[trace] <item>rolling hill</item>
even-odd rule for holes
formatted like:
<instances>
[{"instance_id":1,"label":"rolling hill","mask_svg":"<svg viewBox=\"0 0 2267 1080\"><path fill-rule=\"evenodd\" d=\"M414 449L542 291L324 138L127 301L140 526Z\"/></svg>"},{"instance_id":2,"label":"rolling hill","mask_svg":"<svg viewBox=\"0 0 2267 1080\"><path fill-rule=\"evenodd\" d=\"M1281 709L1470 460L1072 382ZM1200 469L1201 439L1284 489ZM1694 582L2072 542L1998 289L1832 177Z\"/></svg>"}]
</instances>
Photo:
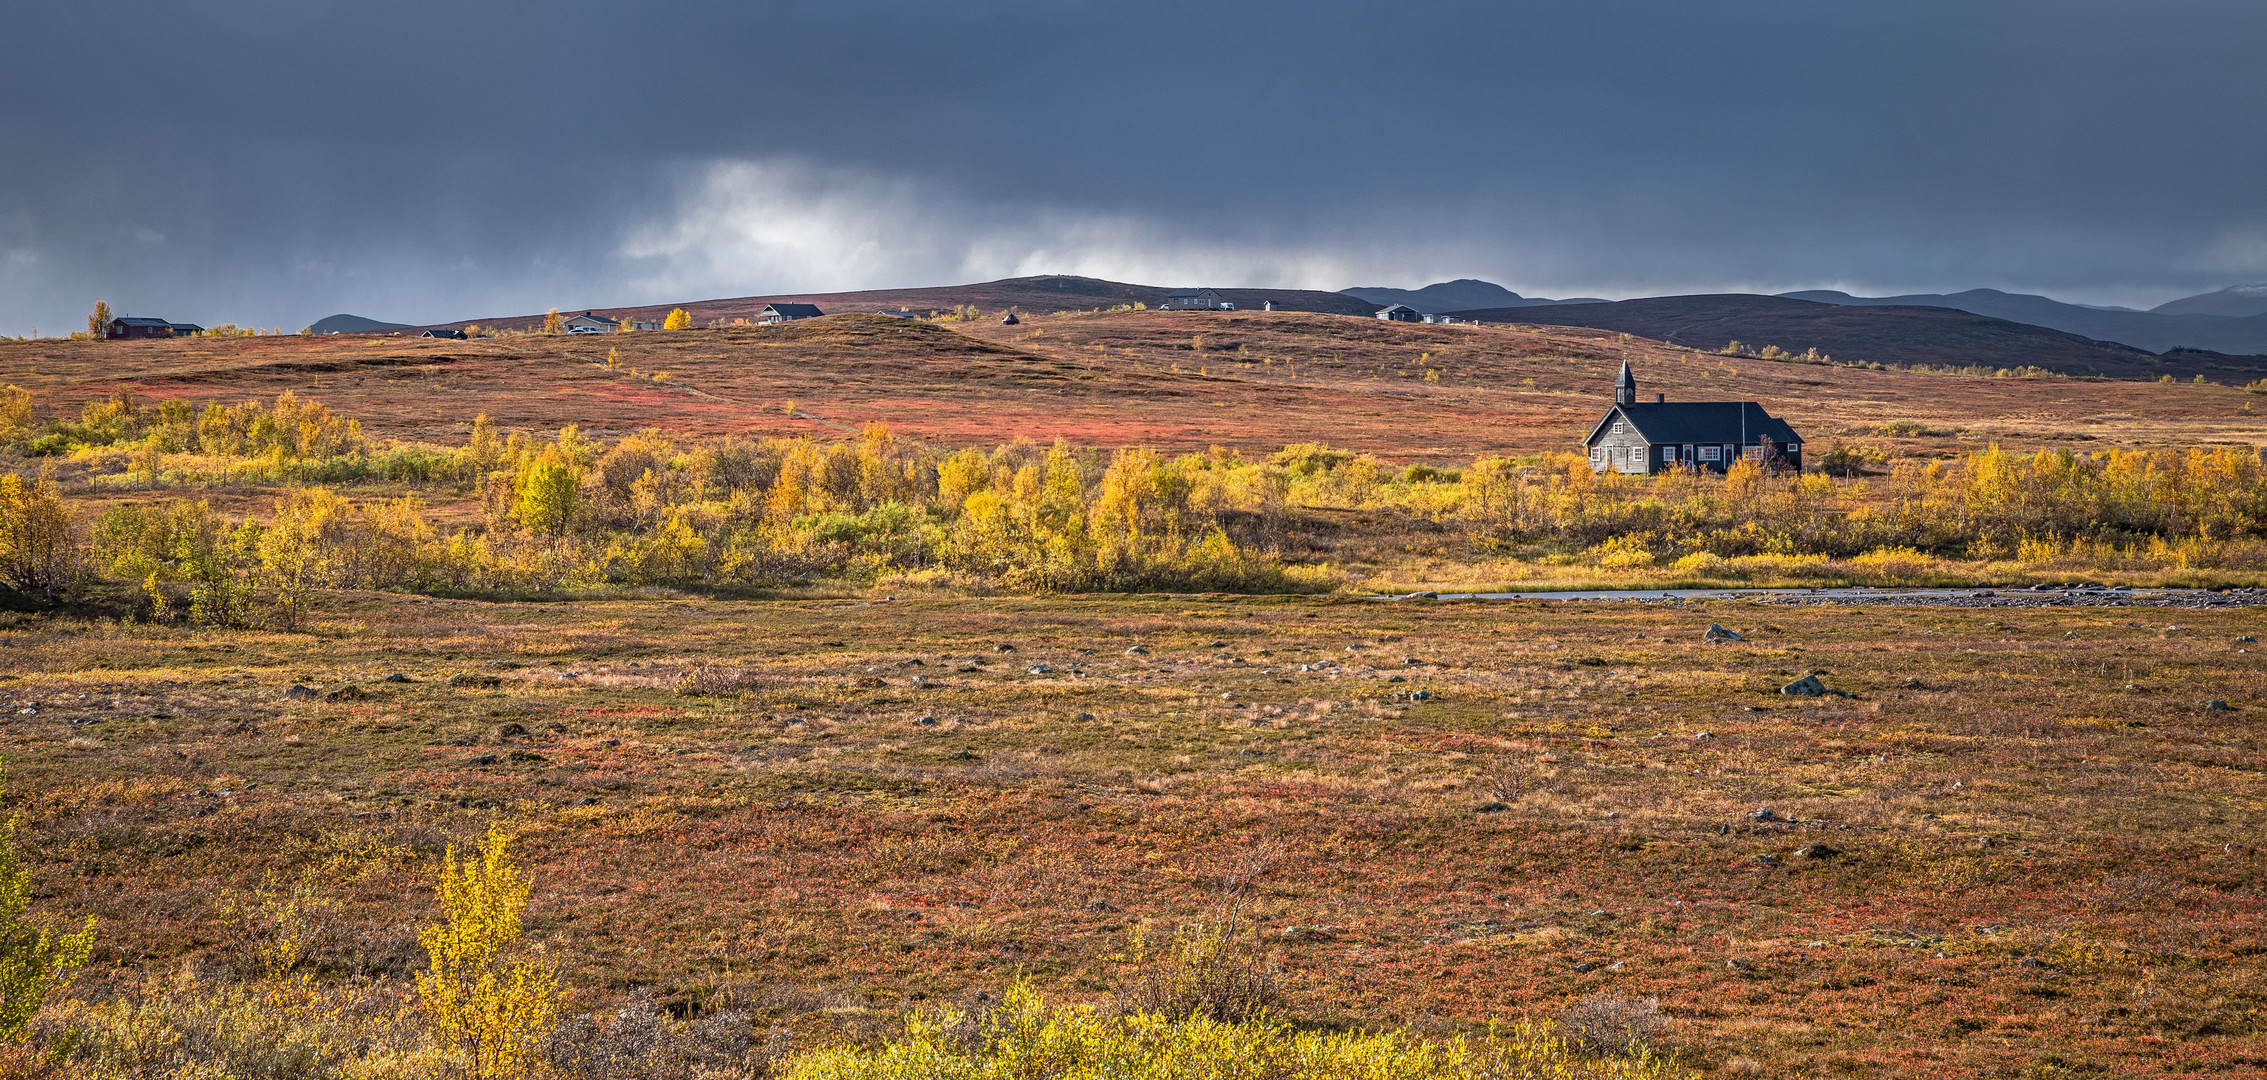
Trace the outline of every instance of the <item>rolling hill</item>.
<instances>
[{"instance_id":1,"label":"rolling hill","mask_svg":"<svg viewBox=\"0 0 2267 1080\"><path fill-rule=\"evenodd\" d=\"M1177 452L1221 446L1258 454L1306 441L1380 454L1392 461L1451 465L1484 454L1532 454L1572 449L1611 398L1611 378L1626 359L1644 391L1679 400L1758 400L1814 440L1895 438L1930 454L1975 447L2256 445L2255 396L2226 385L1984 377L1728 358L1585 328L1404 324L1354 316L1289 312L1151 312L1035 315L1012 327L990 319L939 324L850 312L788 324L588 336L519 334L463 340L343 335L165 339L133 342L0 341L0 382L31 390L41 415L77 415L83 405L129 389L138 399L239 402L292 392L358 420L376 436L460 443L479 413L506 429L547 435L573 423L597 439L653 428L684 435L856 437L870 422L939 446L993 446L1019 439L1105 447L1144 445ZM1882 435L1888 421L1921 421L1920 435Z\"/></svg>"},{"instance_id":2,"label":"rolling hill","mask_svg":"<svg viewBox=\"0 0 2267 1080\"><path fill-rule=\"evenodd\" d=\"M1754 347L1774 345L1794 353L1814 348L1839 360L1938 366L2002 368L2037 367L2068 374L2151 379L2168 374L2183 379L2199 375L2218 381L2247 382L2267 374L2267 358L2185 349L2161 354L2063 331L1937 306L1842 305L1748 293L1647 298L1609 303L1472 310L1452 314L1482 320L1587 327L1627 333L1712 352L1735 340Z\"/></svg>"},{"instance_id":3,"label":"rolling hill","mask_svg":"<svg viewBox=\"0 0 2267 1080\"><path fill-rule=\"evenodd\" d=\"M1375 307L1403 304L1428 313L1462 310L1606 302L1595 297L1560 300L1523 296L1493 283L1474 279L1458 279L1453 281L1437 283L1413 290L1378 287L1358 287L1341 290L1346 295L1358 297Z\"/></svg>"},{"instance_id":4,"label":"rolling hill","mask_svg":"<svg viewBox=\"0 0 2267 1080\"><path fill-rule=\"evenodd\" d=\"M1952 294L1915 294L1886 297L1858 297L1829 289L1780 294L1782 298L1812 301L1844 306L1940 307L2053 329L2156 352L2174 349L2206 350L2243 355L2267 352L2267 286L2239 286L2232 289L2171 302L2151 311L2092 307L2065 303L2043 296L1978 289Z\"/></svg>"},{"instance_id":5,"label":"rolling hill","mask_svg":"<svg viewBox=\"0 0 2267 1080\"><path fill-rule=\"evenodd\" d=\"M697 325L755 318L767 304L779 302L810 303L830 314L909 312L925 315L971 305L991 314L1013 310L1037 314L1098 309L1140 303L1153 308L1164 301L1172 289L1064 275L1040 275L964 285L906 289L765 295L636 306L586 309L610 318L659 321L676 306L686 309ZM1242 309L1255 309L1272 300L1280 310L1336 314L1372 314L1375 307L1356 297L1315 290L1219 288L1218 292ZM542 313L454 320L432 326L482 325L516 328L541 326Z\"/></svg>"},{"instance_id":6,"label":"rolling hill","mask_svg":"<svg viewBox=\"0 0 2267 1080\"><path fill-rule=\"evenodd\" d=\"M2214 292L2178 299L2150 309L2153 313L2175 315L2206 315L2228 317L2241 317L2267 315L2267 282L2236 285Z\"/></svg>"},{"instance_id":7,"label":"rolling hill","mask_svg":"<svg viewBox=\"0 0 2267 1080\"><path fill-rule=\"evenodd\" d=\"M384 332L409 328L409 324L388 322L342 313L326 317L312 324L309 328L315 334L358 334Z\"/></svg>"}]
</instances>

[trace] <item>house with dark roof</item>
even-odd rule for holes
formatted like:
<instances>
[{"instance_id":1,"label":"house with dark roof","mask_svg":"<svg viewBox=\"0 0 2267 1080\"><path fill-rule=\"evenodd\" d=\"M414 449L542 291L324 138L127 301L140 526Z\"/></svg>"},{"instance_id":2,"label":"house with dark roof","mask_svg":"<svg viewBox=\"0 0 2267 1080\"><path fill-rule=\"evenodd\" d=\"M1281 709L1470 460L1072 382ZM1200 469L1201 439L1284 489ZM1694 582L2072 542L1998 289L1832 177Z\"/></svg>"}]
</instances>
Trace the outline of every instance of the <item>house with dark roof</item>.
<instances>
[{"instance_id":1,"label":"house with dark roof","mask_svg":"<svg viewBox=\"0 0 2267 1080\"><path fill-rule=\"evenodd\" d=\"M1378 320L1415 323L1423 320L1424 316L1414 308L1403 304L1397 304L1376 311L1375 316Z\"/></svg>"},{"instance_id":2,"label":"house with dark roof","mask_svg":"<svg viewBox=\"0 0 2267 1080\"><path fill-rule=\"evenodd\" d=\"M166 338L176 336L175 325L166 319L142 317L120 316L103 325L103 336L107 340Z\"/></svg>"},{"instance_id":3,"label":"house with dark roof","mask_svg":"<svg viewBox=\"0 0 2267 1080\"><path fill-rule=\"evenodd\" d=\"M1615 403L1584 440L1592 470L1647 475L1678 468L1724 471L1737 459L1755 460L1766 469L1800 471L1802 439L1788 424L1770 415L1757 402L1665 402L1665 395L1655 394L1651 402L1640 402L1633 374L1625 360L1616 379Z\"/></svg>"},{"instance_id":4,"label":"house with dark roof","mask_svg":"<svg viewBox=\"0 0 2267 1080\"><path fill-rule=\"evenodd\" d=\"M1187 288L1173 291L1158 307L1162 310L1207 310L1230 311L1235 310L1235 305L1212 288Z\"/></svg>"},{"instance_id":5,"label":"house with dark roof","mask_svg":"<svg viewBox=\"0 0 2267 1080\"><path fill-rule=\"evenodd\" d=\"M430 338L460 340L466 339L467 336L463 330L452 328L437 328L424 331L421 337Z\"/></svg>"},{"instance_id":6,"label":"house with dark roof","mask_svg":"<svg viewBox=\"0 0 2267 1080\"><path fill-rule=\"evenodd\" d=\"M618 321L587 311L581 314L561 320L561 330L566 333L602 333L618 331L620 325Z\"/></svg>"},{"instance_id":7,"label":"house with dark roof","mask_svg":"<svg viewBox=\"0 0 2267 1080\"><path fill-rule=\"evenodd\" d=\"M824 314L817 306L803 303L773 303L765 306L759 314L756 320L759 324L774 325L802 319L819 317Z\"/></svg>"},{"instance_id":8,"label":"house with dark roof","mask_svg":"<svg viewBox=\"0 0 2267 1080\"><path fill-rule=\"evenodd\" d=\"M197 324L183 323L171 323L170 327L173 332L174 336L190 336L204 332L205 328Z\"/></svg>"}]
</instances>

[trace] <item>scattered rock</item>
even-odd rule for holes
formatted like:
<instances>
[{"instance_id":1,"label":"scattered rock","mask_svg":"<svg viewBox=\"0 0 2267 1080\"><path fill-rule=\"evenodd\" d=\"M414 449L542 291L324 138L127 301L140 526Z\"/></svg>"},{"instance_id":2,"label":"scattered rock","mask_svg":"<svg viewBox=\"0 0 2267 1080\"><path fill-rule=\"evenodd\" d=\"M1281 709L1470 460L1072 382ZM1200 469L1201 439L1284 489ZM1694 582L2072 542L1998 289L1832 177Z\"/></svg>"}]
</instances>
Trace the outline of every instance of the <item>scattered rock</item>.
<instances>
[{"instance_id":1,"label":"scattered rock","mask_svg":"<svg viewBox=\"0 0 2267 1080\"><path fill-rule=\"evenodd\" d=\"M488 753L473 757L469 763L476 766L488 766L498 764L501 760L499 755L492 753Z\"/></svg>"},{"instance_id":2,"label":"scattered rock","mask_svg":"<svg viewBox=\"0 0 2267 1080\"><path fill-rule=\"evenodd\" d=\"M1043 663L1030 666L1027 673L1034 675L1043 675L1053 673L1054 669L1049 665Z\"/></svg>"},{"instance_id":3,"label":"scattered rock","mask_svg":"<svg viewBox=\"0 0 2267 1080\"><path fill-rule=\"evenodd\" d=\"M1775 856L1768 854L1762 854L1754 857L1754 861L1758 864L1765 867L1775 867L1780 865L1780 860Z\"/></svg>"},{"instance_id":4,"label":"scattered rock","mask_svg":"<svg viewBox=\"0 0 2267 1080\"><path fill-rule=\"evenodd\" d=\"M1434 698L1430 691L1422 690L1414 690L1407 693L1407 699L1414 702L1428 701Z\"/></svg>"},{"instance_id":5,"label":"scattered rock","mask_svg":"<svg viewBox=\"0 0 2267 1080\"><path fill-rule=\"evenodd\" d=\"M602 741L601 745L607 747L619 747L621 744L620 740L615 737Z\"/></svg>"},{"instance_id":6,"label":"scattered rock","mask_svg":"<svg viewBox=\"0 0 2267 1080\"><path fill-rule=\"evenodd\" d=\"M371 696L358 686L353 684L347 684L331 691L324 695L325 700L334 701L355 701L367 699Z\"/></svg>"},{"instance_id":7,"label":"scattered rock","mask_svg":"<svg viewBox=\"0 0 2267 1080\"><path fill-rule=\"evenodd\" d=\"M1208 643L1203 647L1217 649L1227 647L1224 641L1215 640Z\"/></svg>"},{"instance_id":8,"label":"scattered rock","mask_svg":"<svg viewBox=\"0 0 2267 1080\"><path fill-rule=\"evenodd\" d=\"M2239 636L2234 640L2238 644L2256 644L2257 640L2255 636L2250 636Z\"/></svg>"},{"instance_id":9,"label":"scattered rock","mask_svg":"<svg viewBox=\"0 0 2267 1080\"><path fill-rule=\"evenodd\" d=\"M938 722L934 716L924 715L915 718L913 723L918 726L935 726Z\"/></svg>"},{"instance_id":10,"label":"scattered rock","mask_svg":"<svg viewBox=\"0 0 2267 1080\"><path fill-rule=\"evenodd\" d=\"M510 660L494 660L488 662L486 666L493 669L504 670L510 670L519 668L523 665L519 662Z\"/></svg>"},{"instance_id":11,"label":"scattered rock","mask_svg":"<svg viewBox=\"0 0 2267 1080\"><path fill-rule=\"evenodd\" d=\"M29 705L18 710L18 715L31 716L38 716L41 711L38 705Z\"/></svg>"},{"instance_id":12,"label":"scattered rock","mask_svg":"<svg viewBox=\"0 0 2267 1080\"><path fill-rule=\"evenodd\" d=\"M1824 844L1811 844L1798 849L1795 854L1799 857L1815 860L1830 859L1843 853L1839 850Z\"/></svg>"},{"instance_id":13,"label":"scattered rock","mask_svg":"<svg viewBox=\"0 0 2267 1080\"><path fill-rule=\"evenodd\" d=\"M540 763L548 761L545 756L535 752L526 750L514 750L509 755L510 760L516 763Z\"/></svg>"},{"instance_id":14,"label":"scattered rock","mask_svg":"<svg viewBox=\"0 0 2267 1080\"><path fill-rule=\"evenodd\" d=\"M498 676L485 674L461 673L448 677L447 686L458 688L492 688L500 686L502 680Z\"/></svg>"},{"instance_id":15,"label":"scattered rock","mask_svg":"<svg viewBox=\"0 0 2267 1080\"><path fill-rule=\"evenodd\" d=\"M1714 737L1711 732L1702 731L1691 736L1696 740L1709 739Z\"/></svg>"},{"instance_id":16,"label":"scattered rock","mask_svg":"<svg viewBox=\"0 0 2267 1080\"><path fill-rule=\"evenodd\" d=\"M2233 711L2233 707L2224 699L2212 699L2205 702L2202 707L2205 712L2224 712Z\"/></svg>"},{"instance_id":17,"label":"scattered rock","mask_svg":"<svg viewBox=\"0 0 2267 1080\"><path fill-rule=\"evenodd\" d=\"M1925 690L1926 686L1917 678L1908 678L1899 685L1904 689L1913 690Z\"/></svg>"},{"instance_id":18,"label":"scattered rock","mask_svg":"<svg viewBox=\"0 0 2267 1080\"><path fill-rule=\"evenodd\" d=\"M1746 640L1744 636L1713 622L1704 634L1704 641L1713 643L1722 642L1742 641Z\"/></svg>"},{"instance_id":19,"label":"scattered rock","mask_svg":"<svg viewBox=\"0 0 2267 1080\"><path fill-rule=\"evenodd\" d=\"M398 672L385 675L381 681L387 683L410 683L416 680Z\"/></svg>"},{"instance_id":20,"label":"scattered rock","mask_svg":"<svg viewBox=\"0 0 2267 1080\"><path fill-rule=\"evenodd\" d=\"M1103 899L1094 899L1084 904L1084 910L1091 912L1102 913L1116 912L1121 909Z\"/></svg>"},{"instance_id":21,"label":"scattered rock","mask_svg":"<svg viewBox=\"0 0 2267 1080\"><path fill-rule=\"evenodd\" d=\"M1324 942L1333 940L1337 936L1335 928L1320 926L1292 925L1284 928L1279 935L1282 940L1293 942Z\"/></svg>"},{"instance_id":22,"label":"scattered rock","mask_svg":"<svg viewBox=\"0 0 2267 1080\"><path fill-rule=\"evenodd\" d=\"M1016 651L1015 645L1004 643L997 643L993 648L993 652L1001 654L1012 653Z\"/></svg>"},{"instance_id":23,"label":"scattered rock","mask_svg":"<svg viewBox=\"0 0 2267 1080\"><path fill-rule=\"evenodd\" d=\"M1096 718L1095 714L1088 712L1079 712L1074 715L1073 719L1080 722L1093 722Z\"/></svg>"},{"instance_id":24,"label":"scattered rock","mask_svg":"<svg viewBox=\"0 0 2267 1080\"><path fill-rule=\"evenodd\" d=\"M1477 808L1475 812L1483 814L1504 812L1510 809L1508 804L1498 801L1492 801Z\"/></svg>"},{"instance_id":25,"label":"scattered rock","mask_svg":"<svg viewBox=\"0 0 2267 1080\"><path fill-rule=\"evenodd\" d=\"M1574 964L1572 969L1579 973L1586 973L1596 969L1599 965L1593 962L1587 961L1584 961Z\"/></svg>"},{"instance_id":26,"label":"scattered rock","mask_svg":"<svg viewBox=\"0 0 2267 1080\"><path fill-rule=\"evenodd\" d=\"M494 732L494 737L498 739L521 737L526 737L529 733L525 726L517 722L507 722L498 726Z\"/></svg>"},{"instance_id":27,"label":"scattered rock","mask_svg":"<svg viewBox=\"0 0 2267 1080\"><path fill-rule=\"evenodd\" d=\"M886 683L882 678L875 676L865 676L857 679L854 684L857 688L866 689L877 689L885 687Z\"/></svg>"},{"instance_id":28,"label":"scattered rock","mask_svg":"<svg viewBox=\"0 0 2267 1080\"><path fill-rule=\"evenodd\" d=\"M284 698L292 700L313 700L319 698L322 693L315 688L299 684L295 684L282 693Z\"/></svg>"},{"instance_id":29,"label":"scattered rock","mask_svg":"<svg viewBox=\"0 0 2267 1080\"><path fill-rule=\"evenodd\" d=\"M955 756L958 760L973 761L981 760L981 758L970 750L964 748Z\"/></svg>"},{"instance_id":30,"label":"scattered rock","mask_svg":"<svg viewBox=\"0 0 2267 1080\"><path fill-rule=\"evenodd\" d=\"M1770 822L1786 820L1776 814L1771 808L1766 806L1750 812L1745 815L1747 819L1759 822Z\"/></svg>"},{"instance_id":31,"label":"scattered rock","mask_svg":"<svg viewBox=\"0 0 2267 1080\"><path fill-rule=\"evenodd\" d=\"M1827 687L1814 675L1807 675L1782 687L1780 693L1787 696L1818 697L1827 693Z\"/></svg>"},{"instance_id":32,"label":"scattered rock","mask_svg":"<svg viewBox=\"0 0 2267 1080\"><path fill-rule=\"evenodd\" d=\"M1125 650L1125 655L1130 656L1135 656L1148 655L1151 651L1142 645L1134 645Z\"/></svg>"}]
</instances>

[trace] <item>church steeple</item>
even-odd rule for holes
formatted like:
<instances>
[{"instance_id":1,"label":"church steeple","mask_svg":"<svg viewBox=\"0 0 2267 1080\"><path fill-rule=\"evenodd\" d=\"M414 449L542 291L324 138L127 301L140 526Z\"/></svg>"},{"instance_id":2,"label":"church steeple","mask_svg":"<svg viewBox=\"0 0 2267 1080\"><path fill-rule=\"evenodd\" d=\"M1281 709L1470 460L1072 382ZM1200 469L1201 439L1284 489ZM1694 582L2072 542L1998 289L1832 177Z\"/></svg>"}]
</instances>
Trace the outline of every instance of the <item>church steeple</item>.
<instances>
[{"instance_id":1,"label":"church steeple","mask_svg":"<svg viewBox=\"0 0 2267 1080\"><path fill-rule=\"evenodd\" d=\"M1618 405L1626 405L1635 404L1637 400L1636 384L1626 358L1622 363L1615 385L1615 400Z\"/></svg>"}]
</instances>

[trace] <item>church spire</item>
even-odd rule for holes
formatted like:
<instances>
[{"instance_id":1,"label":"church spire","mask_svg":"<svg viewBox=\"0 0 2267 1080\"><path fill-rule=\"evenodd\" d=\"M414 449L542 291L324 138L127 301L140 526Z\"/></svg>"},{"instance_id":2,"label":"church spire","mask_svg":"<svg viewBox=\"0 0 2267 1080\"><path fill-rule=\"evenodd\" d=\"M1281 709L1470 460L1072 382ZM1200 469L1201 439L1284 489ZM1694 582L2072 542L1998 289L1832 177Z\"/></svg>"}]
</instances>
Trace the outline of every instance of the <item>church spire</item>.
<instances>
[{"instance_id":1,"label":"church spire","mask_svg":"<svg viewBox=\"0 0 2267 1080\"><path fill-rule=\"evenodd\" d=\"M1622 363L1615 385L1615 400L1618 405L1636 404L1637 398L1636 384L1626 358Z\"/></svg>"}]
</instances>

